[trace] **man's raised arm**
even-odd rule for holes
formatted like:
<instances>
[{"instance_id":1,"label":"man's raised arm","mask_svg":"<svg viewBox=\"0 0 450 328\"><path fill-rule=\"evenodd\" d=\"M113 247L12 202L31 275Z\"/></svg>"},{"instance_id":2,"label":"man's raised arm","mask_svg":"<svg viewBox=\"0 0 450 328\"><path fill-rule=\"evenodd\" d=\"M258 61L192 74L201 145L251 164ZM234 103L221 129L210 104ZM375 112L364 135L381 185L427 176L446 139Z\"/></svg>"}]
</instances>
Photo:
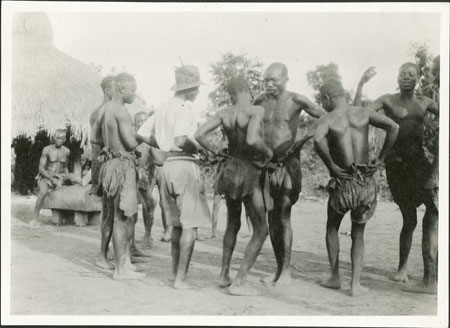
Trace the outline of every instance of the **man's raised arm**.
<instances>
[{"instance_id":1,"label":"man's raised arm","mask_svg":"<svg viewBox=\"0 0 450 328\"><path fill-rule=\"evenodd\" d=\"M301 106L301 109L304 109L307 113L313 117L318 118L324 115L325 111L318 105L309 100L308 98L304 96L299 94L295 94L293 98L293 101L297 104Z\"/></svg>"},{"instance_id":2,"label":"man's raised arm","mask_svg":"<svg viewBox=\"0 0 450 328\"><path fill-rule=\"evenodd\" d=\"M385 95L378 98L367 106L365 108L371 111L376 112L380 111L380 110L384 109L384 103L387 96L388 95Z\"/></svg>"},{"instance_id":3,"label":"man's raised arm","mask_svg":"<svg viewBox=\"0 0 450 328\"><path fill-rule=\"evenodd\" d=\"M362 90L365 83L366 83L376 75L375 67L369 67L363 74L359 82L353 103L354 106L361 106Z\"/></svg>"}]
</instances>

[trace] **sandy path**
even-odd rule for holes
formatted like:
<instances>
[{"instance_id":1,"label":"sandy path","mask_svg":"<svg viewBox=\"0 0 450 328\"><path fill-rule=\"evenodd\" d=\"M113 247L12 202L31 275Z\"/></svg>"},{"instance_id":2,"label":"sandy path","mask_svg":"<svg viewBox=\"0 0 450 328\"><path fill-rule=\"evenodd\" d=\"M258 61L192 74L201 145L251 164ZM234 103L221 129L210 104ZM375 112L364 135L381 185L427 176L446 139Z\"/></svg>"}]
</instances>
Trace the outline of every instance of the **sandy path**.
<instances>
[{"instance_id":1,"label":"sandy path","mask_svg":"<svg viewBox=\"0 0 450 328\"><path fill-rule=\"evenodd\" d=\"M316 282L329 274L324 238L325 228L325 202L300 201L293 209L294 242L292 260L294 282L288 287L267 288L265 297L233 297L216 285L221 262L222 236L225 224L225 205L221 209L220 234L218 238L197 242L190 271L190 278L200 288L193 290L175 290L170 287L170 245L159 241L162 231L160 220L156 220L153 235L155 240L152 249L145 249L153 255L137 265L139 270L148 274L143 281L120 282L112 280L112 273L98 268L94 265L99 245L99 226L89 226L82 228L68 225L57 227L50 224L50 211L42 211L41 218L47 223L41 228L31 228L26 225L31 215L34 198L12 197L12 219L11 313L16 314L119 315L279 315L434 315L436 311L436 296L402 293L397 284L389 280L396 268L398 256L398 236L401 225L401 216L395 205L388 203L380 203L375 216L368 224L366 230L366 255L362 283L371 289L370 293L358 298L352 298L346 295L350 277L350 237L341 233L341 271L344 281L344 289L336 291L320 287ZM276 266L269 239L267 240L255 266L249 276L249 281L263 289L259 279L273 272ZM416 231L410 258L410 268L412 281L420 279L422 272L422 262L420 252L421 227L419 223ZM249 237L243 222L233 260L234 276ZM144 234L141 217L135 227L138 242ZM345 217L341 227L342 233L350 230L350 219ZM209 228L200 228L201 236L209 236ZM156 219L161 216L157 208ZM424 214L421 207L419 217Z\"/></svg>"}]
</instances>

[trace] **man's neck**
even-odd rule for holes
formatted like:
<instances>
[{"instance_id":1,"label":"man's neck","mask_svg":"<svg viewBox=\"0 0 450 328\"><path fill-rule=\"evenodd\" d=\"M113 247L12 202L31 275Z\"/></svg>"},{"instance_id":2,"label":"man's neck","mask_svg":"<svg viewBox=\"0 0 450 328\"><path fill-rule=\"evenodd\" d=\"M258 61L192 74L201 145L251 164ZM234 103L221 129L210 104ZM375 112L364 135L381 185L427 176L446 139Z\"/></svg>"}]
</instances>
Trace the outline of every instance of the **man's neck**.
<instances>
[{"instance_id":1,"label":"man's neck","mask_svg":"<svg viewBox=\"0 0 450 328\"><path fill-rule=\"evenodd\" d=\"M122 97L118 95L114 95L111 101L115 103L120 105L124 105L125 103Z\"/></svg>"},{"instance_id":2,"label":"man's neck","mask_svg":"<svg viewBox=\"0 0 450 328\"><path fill-rule=\"evenodd\" d=\"M400 90L400 97L404 99L410 99L414 98L414 89L410 90Z\"/></svg>"},{"instance_id":3,"label":"man's neck","mask_svg":"<svg viewBox=\"0 0 450 328\"><path fill-rule=\"evenodd\" d=\"M112 98L110 98L106 95L105 94L102 102L102 106L109 102L111 99Z\"/></svg>"},{"instance_id":4,"label":"man's neck","mask_svg":"<svg viewBox=\"0 0 450 328\"><path fill-rule=\"evenodd\" d=\"M332 112L336 113L340 113L344 112L348 108L348 104L346 100L342 98L343 99L337 99L336 101L336 105Z\"/></svg>"},{"instance_id":5,"label":"man's neck","mask_svg":"<svg viewBox=\"0 0 450 328\"><path fill-rule=\"evenodd\" d=\"M238 108L246 108L250 106L251 104L251 99L246 97L239 97L233 105Z\"/></svg>"}]
</instances>

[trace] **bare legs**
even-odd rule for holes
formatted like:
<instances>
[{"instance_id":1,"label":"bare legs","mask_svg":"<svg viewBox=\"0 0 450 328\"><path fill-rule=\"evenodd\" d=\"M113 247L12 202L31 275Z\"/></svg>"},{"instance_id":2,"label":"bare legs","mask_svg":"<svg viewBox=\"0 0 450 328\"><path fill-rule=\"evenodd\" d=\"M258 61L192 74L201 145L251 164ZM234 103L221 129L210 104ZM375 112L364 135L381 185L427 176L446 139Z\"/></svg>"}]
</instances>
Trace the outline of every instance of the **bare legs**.
<instances>
[{"instance_id":1,"label":"bare legs","mask_svg":"<svg viewBox=\"0 0 450 328\"><path fill-rule=\"evenodd\" d=\"M291 212L292 204L290 199L284 192L280 197L274 200L274 209L268 213L269 227L270 237L274 251L277 263L277 270L274 276L270 276L263 279L263 282L281 286L291 283L290 264L290 259L292 246L293 234L290 219L291 221Z\"/></svg>"},{"instance_id":2,"label":"bare legs","mask_svg":"<svg viewBox=\"0 0 450 328\"><path fill-rule=\"evenodd\" d=\"M400 235L400 248L398 272L392 279L399 282L409 282L407 274L407 262L411 247L413 236L414 231L417 225L417 215L416 206L413 204L403 204L399 206L402 214L403 220L403 226Z\"/></svg>"},{"instance_id":3,"label":"bare legs","mask_svg":"<svg viewBox=\"0 0 450 328\"><path fill-rule=\"evenodd\" d=\"M416 285L408 285L400 287L402 290L408 292L435 294L437 293L437 271L438 249L438 210L433 206L428 204L423 221L422 251L424 267L424 274L423 281Z\"/></svg>"},{"instance_id":4,"label":"bare legs","mask_svg":"<svg viewBox=\"0 0 450 328\"><path fill-rule=\"evenodd\" d=\"M368 291L368 289L360 285L360 276L363 264L364 252L364 237L365 223L356 223L364 211L360 209L356 209L351 212L352 220L352 229L351 233L352 241L351 253L352 269L352 276L350 294L352 296L358 296ZM321 286L329 288L337 289L341 288L341 283L339 273L339 239L338 232L342 219L344 215L336 212L328 205L328 214L326 238L327 249L331 270L331 275L329 279L321 283Z\"/></svg>"},{"instance_id":5,"label":"bare legs","mask_svg":"<svg viewBox=\"0 0 450 328\"><path fill-rule=\"evenodd\" d=\"M39 214L41 209L43 205L44 200L49 191L49 186L48 188L47 182L42 179L39 184L39 192L36 201L32 220L29 222L30 226L37 226L41 224L39 221Z\"/></svg>"},{"instance_id":6,"label":"bare legs","mask_svg":"<svg viewBox=\"0 0 450 328\"><path fill-rule=\"evenodd\" d=\"M96 265L104 269L110 270L114 269L114 265L109 261L109 244L112 236L114 221L114 205L113 201L108 200L104 195L102 201L101 224L100 222L101 233L101 237L100 252L98 260L96 261Z\"/></svg>"},{"instance_id":7,"label":"bare legs","mask_svg":"<svg viewBox=\"0 0 450 328\"><path fill-rule=\"evenodd\" d=\"M227 225L223 241L223 248L222 267L220 275L219 284L220 287L226 287L231 285L231 280L229 271L230 269L231 258L235 247L237 235L241 225L240 219L242 207L242 202L239 200L234 200L228 197L226 198L227 212Z\"/></svg>"},{"instance_id":8,"label":"bare legs","mask_svg":"<svg viewBox=\"0 0 450 328\"><path fill-rule=\"evenodd\" d=\"M141 199L143 219L145 228L145 234L142 241L144 247L150 247L152 243L151 231L154 221L154 210L156 206L156 202L153 198L152 193L153 187L152 189L148 188L147 190L139 190Z\"/></svg>"},{"instance_id":9,"label":"bare legs","mask_svg":"<svg viewBox=\"0 0 450 328\"><path fill-rule=\"evenodd\" d=\"M249 285L245 282L248 272L254 264L265 240L268 234L268 229L265 217L265 209L261 190L258 188L244 202L253 227L253 232L252 237L247 245L242 263L235 279L231 282L229 271L232 254L236 243L236 237L241 225L240 220L242 205L241 200L234 200L227 198L228 218L227 226L224 238L224 244L222 266L222 270L220 276L219 286L223 287L230 286L229 293L235 295L258 295L259 291Z\"/></svg>"},{"instance_id":10,"label":"bare legs","mask_svg":"<svg viewBox=\"0 0 450 328\"><path fill-rule=\"evenodd\" d=\"M344 215L337 213L328 205L328 215L326 233L326 243L328 256L331 269L331 275L329 279L321 283L321 286L329 288L340 289L341 285L339 273L339 253L340 249L339 242L339 237L338 232L342 219Z\"/></svg>"},{"instance_id":11,"label":"bare legs","mask_svg":"<svg viewBox=\"0 0 450 328\"><path fill-rule=\"evenodd\" d=\"M135 221L135 217L124 217L122 212L119 207L120 196L114 196L114 226L112 236L115 255L116 263L115 270L113 276L114 279L126 280L127 279L141 279L145 277L146 274L134 272L130 266L130 248L132 241Z\"/></svg>"},{"instance_id":12,"label":"bare legs","mask_svg":"<svg viewBox=\"0 0 450 328\"><path fill-rule=\"evenodd\" d=\"M197 228L184 229L180 227L173 227L172 232L171 240L172 244L172 269L174 276L174 288L178 289L193 288L186 280L188 270L195 243L197 232Z\"/></svg>"},{"instance_id":13,"label":"bare legs","mask_svg":"<svg viewBox=\"0 0 450 328\"><path fill-rule=\"evenodd\" d=\"M217 233L217 224L219 215L219 211L221 203L222 198L220 194L214 193L213 203L212 220L212 227L211 238L215 238Z\"/></svg>"}]
</instances>

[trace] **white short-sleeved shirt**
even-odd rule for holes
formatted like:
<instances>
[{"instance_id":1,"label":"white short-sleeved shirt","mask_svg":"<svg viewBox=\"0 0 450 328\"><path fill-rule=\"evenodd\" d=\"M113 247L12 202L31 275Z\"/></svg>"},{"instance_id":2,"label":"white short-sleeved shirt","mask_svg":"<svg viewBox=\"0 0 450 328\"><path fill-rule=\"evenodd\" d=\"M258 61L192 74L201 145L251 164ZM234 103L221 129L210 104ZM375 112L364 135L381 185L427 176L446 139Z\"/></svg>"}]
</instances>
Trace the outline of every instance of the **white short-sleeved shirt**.
<instances>
[{"instance_id":1,"label":"white short-sleeved shirt","mask_svg":"<svg viewBox=\"0 0 450 328\"><path fill-rule=\"evenodd\" d=\"M182 99L175 97L173 97L168 100L157 110L155 114L145 121L138 131L138 134L144 137L150 137L150 135L155 135L156 140L161 150L166 151L181 151L181 149L175 145L175 137L187 136L192 140L197 127L193 108L190 103Z\"/></svg>"}]
</instances>

